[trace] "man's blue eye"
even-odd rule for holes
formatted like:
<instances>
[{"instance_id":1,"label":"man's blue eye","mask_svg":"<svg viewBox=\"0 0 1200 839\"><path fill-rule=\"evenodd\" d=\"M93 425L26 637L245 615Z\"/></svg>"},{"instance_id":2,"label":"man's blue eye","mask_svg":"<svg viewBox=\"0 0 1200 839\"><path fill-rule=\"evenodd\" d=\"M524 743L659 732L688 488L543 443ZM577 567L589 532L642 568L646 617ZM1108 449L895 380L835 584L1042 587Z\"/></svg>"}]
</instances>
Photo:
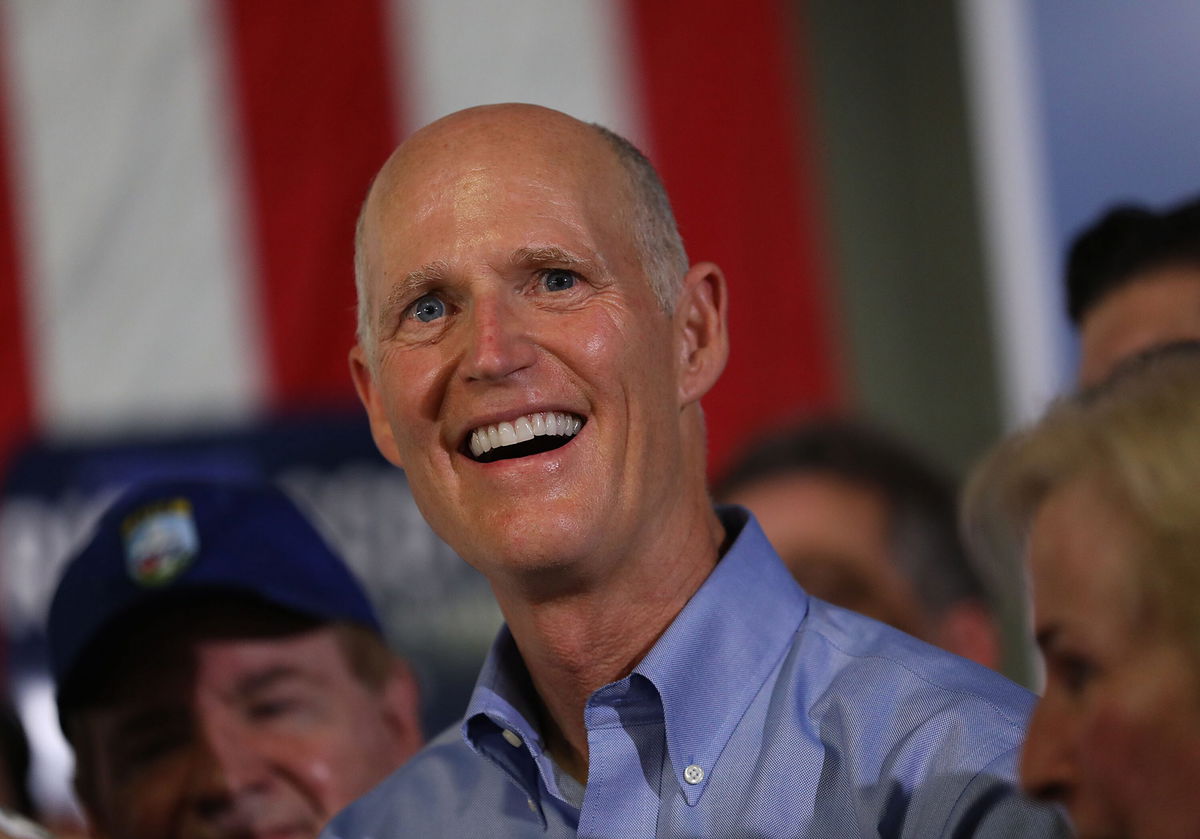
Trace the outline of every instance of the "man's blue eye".
<instances>
[{"instance_id":1,"label":"man's blue eye","mask_svg":"<svg viewBox=\"0 0 1200 839\"><path fill-rule=\"evenodd\" d=\"M423 322L430 322L439 318L445 315L445 304L440 299L433 295L425 295L417 300L413 305L411 310L413 317Z\"/></svg>"},{"instance_id":2,"label":"man's blue eye","mask_svg":"<svg viewBox=\"0 0 1200 839\"><path fill-rule=\"evenodd\" d=\"M568 271L562 270L549 270L544 276L543 280L545 287L548 291L562 291L572 288L576 282L576 278L574 274Z\"/></svg>"}]
</instances>

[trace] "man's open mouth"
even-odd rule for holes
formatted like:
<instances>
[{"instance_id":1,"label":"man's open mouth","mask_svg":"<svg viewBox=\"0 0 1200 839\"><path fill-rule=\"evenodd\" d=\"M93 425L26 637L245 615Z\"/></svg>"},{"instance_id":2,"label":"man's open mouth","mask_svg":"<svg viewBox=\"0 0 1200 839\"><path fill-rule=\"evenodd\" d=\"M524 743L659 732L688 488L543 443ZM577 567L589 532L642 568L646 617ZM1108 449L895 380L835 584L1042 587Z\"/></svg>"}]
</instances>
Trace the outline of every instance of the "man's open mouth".
<instances>
[{"instance_id":1,"label":"man's open mouth","mask_svg":"<svg viewBox=\"0 0 1200 839\"><path fill-rule=\"evenodd\" d=\"M566 444L583 426L586 420L573 414L558 412L539 412L517 418L511 422L504 422L475 429L468 436L466 447L472 459L483 463L528 456L556 449Z\"/></svg>"}]
</instances>

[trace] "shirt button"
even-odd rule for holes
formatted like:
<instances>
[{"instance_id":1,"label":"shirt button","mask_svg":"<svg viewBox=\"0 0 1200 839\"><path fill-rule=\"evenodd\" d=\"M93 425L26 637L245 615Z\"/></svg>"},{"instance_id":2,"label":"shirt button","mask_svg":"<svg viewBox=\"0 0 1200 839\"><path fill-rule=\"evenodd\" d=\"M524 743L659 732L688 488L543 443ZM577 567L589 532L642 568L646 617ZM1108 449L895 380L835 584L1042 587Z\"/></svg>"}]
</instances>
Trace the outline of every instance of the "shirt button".
<instances>
[{"instance_id":1,"label":"shirt button","mask_svg":"<svg viewBox=\"0 0 1200 839\"><path fill-rule=\"evenodd\" d=\"M513 731L505 728L502 732L503 738L513 747L518 748L522 746L523 742L520 736Z\"/></svg>"},{"instance_id":2,"label":"shirt button","mask_svg":"<svg viewBox=\"0 0 1200 839\"><path fill-rule=\"evenodd\" d=\"M537 812L537 806L535 802L532 798L527 798L527 804L530 810L535 813Z\"/></svg>"},{"instance_id":3,"label":"shirt button","mask_svg":"<svg viewBox=\"0 0 1200 839\"><path fill-rule=\"evenodd\" d=\"M686 767L683 773L685 781L689 784L694 785L701 783L704 778L704 770L698 765L693 764Z\"/></svg>"}]
</instances>

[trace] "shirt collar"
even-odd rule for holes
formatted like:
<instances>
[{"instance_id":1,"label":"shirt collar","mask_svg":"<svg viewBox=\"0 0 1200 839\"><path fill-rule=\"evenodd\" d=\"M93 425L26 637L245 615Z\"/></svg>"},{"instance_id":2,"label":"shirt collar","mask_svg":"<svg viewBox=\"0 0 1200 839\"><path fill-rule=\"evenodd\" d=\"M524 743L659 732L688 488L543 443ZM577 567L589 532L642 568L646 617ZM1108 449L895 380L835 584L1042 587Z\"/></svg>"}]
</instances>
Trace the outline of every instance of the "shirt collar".
<instances>
[{"instance_id":1,"label":"shirt collar","mask_svg":"<svg viewBox=\"0 0 1200 839\"><path fill-rule=\"evenodd\" d=\"M669 758L682 791L691 805L701 796L713 766L749 706L786 653L808 607L808 597L781 562L754 517L742 508L717 508L728 533L737 536L715 569L635 670L655 684L663 702ZM684 781L687 767L699 767L705 776L698 784Z\"/></svg>"},{"instance_id":2,"label":"shirt collar","mask_svg":"<svg viewBox=\"0 0 1200 839\"><path fill-rule=\"evenodd\" d=\"M502 728L512 731L531 747L535 755L540 753L540 737L536 729L537 711L533 701L534 689L520 653L506 623L500 630L482 667L467 708L463 730L470 743L468 727L473 717L484 714Z\"/></svg>"},{"instance_id":3,"label":"shirt collar","mask_svg":"<svg viewBox=\"0 0 1200 839\"><path fill-rule=\"evenodd\" d=\"M707 784L708 775L749 705L783 657L808 608L808 598L779 559L752 515L740 507L721 507L716 510L733 542L707 579L633 672L650 681L662 699L669 758L685 798L694 805ZM505 729L519 736L536 762L541 755L541 741L536 725L532 683L507 625L501 629L482 668L466 712L462 732L470 747L482 754L482 733ZM530 784L529 767L501 766L523 786ZM684 773L691 766L699 766L706 775L700 783L687 783Z\"/></svg>"},{"instance_id":4,"label":"shirt collar","mask_svg":"<svg viewBox=\"0 0 1200 839\"><path fill-rule=\"evenodd\" d=\"M557 782L543 755L541 738L537 726L538 715L533 703L534 689L518 649L508 627L504 624L494 641L476 682L461 728L463 739L474 752L498 766L525 794L539 821L545 826L545 817L538 793L539 779L546 788L558 794Z\"/></svg>"}]
</instances>

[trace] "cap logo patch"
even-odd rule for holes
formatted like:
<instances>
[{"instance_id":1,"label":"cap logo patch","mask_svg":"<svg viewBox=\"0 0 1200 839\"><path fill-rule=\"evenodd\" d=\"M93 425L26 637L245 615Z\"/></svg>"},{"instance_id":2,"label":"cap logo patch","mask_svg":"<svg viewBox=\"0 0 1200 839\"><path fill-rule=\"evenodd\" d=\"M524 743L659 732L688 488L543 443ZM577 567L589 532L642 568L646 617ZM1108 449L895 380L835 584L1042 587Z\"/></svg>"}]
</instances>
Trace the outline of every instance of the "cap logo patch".
<instances>
[{"instance_id":1,"label":"cap logo patch","mask_svg":"<svg viewBox=\"0 0 1200 839\"><path fill-rule=\"evenodd\" d=\"M145 587L157 587L166 585L178 577L193 561L199 549L199 541L193 517L191 504L185 497L152 503L130 514L122 523L127 571L134 582Z\"/></svg>"}]
</instances>

